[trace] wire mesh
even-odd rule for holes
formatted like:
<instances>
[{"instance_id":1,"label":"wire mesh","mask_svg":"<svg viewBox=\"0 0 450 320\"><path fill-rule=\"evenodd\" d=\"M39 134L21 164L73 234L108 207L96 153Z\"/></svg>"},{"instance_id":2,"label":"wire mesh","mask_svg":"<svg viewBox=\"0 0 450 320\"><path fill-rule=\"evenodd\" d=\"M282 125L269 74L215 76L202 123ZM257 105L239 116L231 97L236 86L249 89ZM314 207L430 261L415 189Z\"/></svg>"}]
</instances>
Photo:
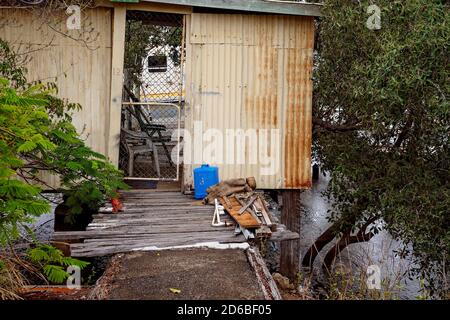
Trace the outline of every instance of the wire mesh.
<instances>
[{"instance_id":1,"label":"wire mesh","mask_svg":"<svg viewBox=\"0 0 450 320\"><path fill-rule=\"evenodd\" d=\"M178 145L179 139L175 131L180 127L180 111L184 100L183 77L184 49L183 36L183 15L136 11L127 11L125 42L124 73L124 91L122 112L119 166L128 177L158 180L177 180L179 170L175 160L178 156Z\"/></svg>"},{"instance_id":2,"label":"wire mesh","mask_svg":"<svg viewBox=\"0 0 450 320\"><path fill-rule=\"evenodd\" d=\"M182 102L184 93L183 86L183 60L184 56L183 31L183 15L135 11L127 11L125 55L125 81L139 96L141 102Z\"/></svg>"},{"instance_id":3,"label":"wire mesh","mask_svg":"<svg viewBox=\"0 0 450 320\"><path fill-rule=\"evenodd\" d=\"M174 104L160 104L156 103L148 104L129 104L125 103L122 108L122 118L123 120L121 133L120 168L125 172L128 177L157 179L166 180L178 180L178 171L177 167L179 151L179 138L177 129L180 127L180 108Z\"/></svg>"}]
</instances>

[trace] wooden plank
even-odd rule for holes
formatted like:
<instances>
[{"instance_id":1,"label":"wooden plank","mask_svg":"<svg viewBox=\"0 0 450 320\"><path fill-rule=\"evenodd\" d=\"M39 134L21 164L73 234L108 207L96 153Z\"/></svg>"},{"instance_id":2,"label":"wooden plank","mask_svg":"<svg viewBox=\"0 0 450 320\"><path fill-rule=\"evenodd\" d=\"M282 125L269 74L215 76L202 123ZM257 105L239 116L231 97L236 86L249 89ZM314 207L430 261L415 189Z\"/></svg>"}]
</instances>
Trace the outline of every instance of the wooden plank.
<instances>
[{"instance_id":1,"label":"wooden plank","mask_svg":"<svg viewBox=\"0 0 450 320\"><path fill-rule=\"evenodd\" d=\"M155 206L164 206L171 207L171 206L175 207L179 206L196 207L203 207L205 206L201 205L183 200L177 200L173 199L175 200L160 200L144 201L146 200L131 202L126 202L124 203L124 207L133 207L150 206L154 207Z\"/></svg>"},{"instance_id":2,"label":"wooden plank","mask_svg":"<svg viewBox=\"0 0 450 320\"><path fill-rule=\"evenodd\" d=\"M183 196L183 194L179 191L168 190L158 189L131 189L127 190L119 190L119 193L123 195L134 195L147 194L151 195L162 194L174 194Z\"/></svg>"},{"instance_id":3,"label":"wooden plank","mask_svg":"<svg viewBox=\"0 0 450 320\"><path fill-rule=\"evenodd\" d=\"M124 6L114 6L112 44L112 68L111 73L110 104L110 109L108 115L109 119L108 142L108 156L111 162L118 167L119 151L120 125L122 98L123 74L124 53L125 39L126 10Z\"/></svg>"},{"instance_id":4,"label":"wooden plank","mask_svg":"<svg viewBox=\"0 0 450 320\"><path fill-rule=\"evenodd\" d=\"M74 244L72 246L72 257L86 257L103 256L105 255L126 252L147 247L154 246L160 248L187 245L194 245L199 243L216 241L220 243L240 243L245 242L245 238L242 236L228 236L217 239L192 239L192 237L185 239L166 239L155 241L152 240L148 241L142 241L137 242L133 241L122 242L119 244L105 244L101 245L97 243L91 244L85 247Z\"/></svg>"},{"instance_id":5,"label":"wooden plank","mask_svg":"<svg viewBox=\"0 0 450 320\"><path fill-rule=\"evenodd\" d=\"M178 191L170 191L162 189L137 189L135 188L131 190L119 190L119 193L122 194L146 194L167 193L167 194L171 193L175 193L180 194L180 192Z\"/></svg>"},{"instance_id":6,"label":"wooden plank","mask_svg":"<svg viewBox=\"0 0 450 320\"><path fill-rule=\"evenodd\" d=\"M246 254L249 262L255 272L258 282L266 300L283 300L277 286L273 278L268 269L264 260L260 254L258 248L250 248L246 250Z\"/></svg>"},{"instance_id":7,"label":"wooden plank","mask_svg":"<svg viewBox=\"0 0 450 320\"><path fill-rule=\"evenodd\" d=\"M242 227L247 229L259 227L261 224L257 222L250 212L246 211L243 214L239 215L239 211L242 207L241 205L235 197L228 197L229 201L231 205L231 208L228 207L225 201L226 200L220 199L220 203L224 206L225 209L238 224Z\"/></svg>"},{"instance_id":8,"label":"wooden plank","mask_svg":"<svg viewBox=\"0 0 450 320\"><path fill-rule=\"evenodd\" d=\"M168 228L164 230L131 230L126 233L122 231L98 230L85 231L73 232L59 232L54 234L54 240L73 240L96 239L112 239L135 238L145 238L153 234L161 234L162 232L167 233L180 233L180 230L171 230ZM213 229L210 227L199 227L195 229L186 228L181 231L188 232L212 232L210 233L218 232L217 228ZM234 229L234 225L230 227L220 227L230 235Z\"/></svg>"},{"instance_id":9,"label":"wooden plank","mask_svg":"<svg viewBox=\"0 0 450 320\"><path fill-rule=\"evenodd\" d=\"M216 241L222 238L235 237L235 235L231 232L232 228L224 228L220 230L213 230L209 229L202 232L192 232L188 230L184 231L174 232L165 231L156 233L141 234L139 235L135 234L131 234L118 238L114 237L94 238L86 239L82 245L88 245L93 244L98 245L105 244L116 243L120 245L126 242L135 241L157 241L178 240L188 239L201 240ZM77 244L80 246L82 244Z\"/></svg>"},{"instance_id":10,"label":"wooden plank","mask_svg":"<svg viewBox=\"0 0 450 320\"><path fill-rule=\"evenodd\" d=\"M174 214L193 214L197 213L199 214L210 215L214 212L214 208L210 207L182 207L184 206L172 207L160 206L158 207L149 206L145 207L134 207L130 208L124 207L127 209L113 214L112 210L106 210L102 209L95 215L106 216L121 216L140 215L144 214L153 215L162 215L162 216L173 213Z\"/></svg>"},{"instance_id":11,"label":"wooden plank","mask_svg":"<svg viewBox=\"0 0 450 320\"><path fill-rule=\"evenodd\" d=\"M224 241L239 242L238 239L242 239L232 235L228 233L223 235L215 234L203 236L199 236L194 238L190 235L183 237L179 237L175 238L170 235L169 237L147 237L141 238L107 239L92 239L92 241L84 243L71 244L72 253L75 250L79 251L83 250L88 251L105 247L115 246L119 248L134 245L142 247L149 246L172 246L205 242L219 242Z\"/></svg>"},{"instance_id":12,"label":"wooden plank","mask_svg":"<svg viewBox=\"0 0 450 320\"><path fill-rule=\"evenodd\" d=\"M123 210L127 210L124 208L132 208L149 206L153 207L157 206L174 207L184 206L189 207L202 207L197 204L189 202L176 201L172 202L168 201L155 201L151 202L144 202L140 203L136 202L126 203L123 204ZM104 206L104 208L108 208L111 206Z\"/></svg>"},{"instance_id":13,"label":"wooden plank","mask_svg":"<svg viewBox=\"0 0 450 320\"><path fill-rule=\"evenodd\" d=\"M148 194L134 195L136 194L130 195L126 195L120 194L121 198L125 201L140 199L185 199L193 202L197 201L195 199L178 194L176 195L170 195L159 193L157 194Z\"/></svg>"},{"instance_id":14,"label":"wooden plank","mask_svg":"<svg viewBox=\"0 0 450 320\"><path fill-rule=\"evenodd\" d=\"M101 226L117 226L124 225L122 226L133 225L140 225L144 228L148 225L181 225L179 226L188 225L193 225L201 223L203 224L210 225L211 219L203 217L192 218L188 218L180 219L169 217L165 219L152 218L154 219L147 219L143 218L139 219L131 219L127 220L123 219L118 219L106 220L104 219L100 220L96 220L89 224L88 229L92 227ZM230 218L224 218L225 219L220 219L223 221L236 223Z\"/></svg>"},{"instance_id":15,"label":"wooden plank","mask_svg":"<svg viewBox=\"0 0 450 320\"><path fill-rule=\"evenodd\" d=\"M164 227L174 229L178 229L183 230L183 228L187 228L190 226L200 224L205 225L209 227L211 222L210 220L196 220L195 223L188 224L175 220L171 220L163 222L139 221L130 221L126 223L119 221L115 223L99 223L91 224L87 227L87 231L96 230L102 230L113 229L117 230L122 229L125 231L131 228L139 228L145 230L151 230L155 229L159 227L162 228ZM227 223L231 225L233 223L229 222Z\"/></svg>"},{"instance_id":16,"label":"wooden plank","mask_svg":"<svg viewBox=\"0 0 450 320\"><path fill-rule=\"evenodd\" d=\"M256 204L259 209L260 209L263 216L264 220L269 228L272 227L273 223L272 223L268 213L268 210L265 204L264 205L264 200L262 200L259 196L256 201Z\"/></svg>"},{"instance_id":17,"label":"wooden plank","mask_svg":"<svg viewBox=\"0 0 450 320\"><path fill-rule=\"evenodd\" d=\"M149 245L148 242L155 241L156 242L161 241L165 242L169 240L182 240L191 239L195 240L216 241L223 239L234 238L238 237L228 229L224 229L221 231L219 230L211 232L198 232L200 233L184 232L172 233L168 232L153 234L149 234L143 238L145 238L146 245ZM73 248L77 248L89 246L94 245L99 246L104 244L108 245L113 242L119 245L125 244L124 239L106 238L101 239L97 238L92 238L89 242L85 243L78 243L70 245ZM126 243L142 241L140 240L126 240Z\"/></svg>"},{"instance_id":18,"label":"wooden plank","mask_svg":"<svg viewBox=\"0 0 450 320\"><path fill-rule=\"evenodd\" d=\"M127 195L121 194L120 196L124 199L126 200L131 199L145 199L166 198L171 199L175 198L184 199L188 199L193 201L197 201L196 200L190 197L184 196L180 194L176 194L156 193L149 194L147 193L144 193L140 194L125 194Z\"/></svg>"},{"instance_id":19,"label":"wooden plank","mask_svg":"<svg viewBox=\"0 0 450 320\"><path fill-rule=\"evenodd\" d=\"M140 216L128 214L123 214L109 215L112 217L104 217L99 219L95 219L90 223L106 223L110 222L115 223L127 223L127 221L146 221L150 222L159 221L177 221L181 222L185 224L191 221L210 221L212 218L212 213L190 213L186 214L181 213L177 214L157 215L159 214L152 215L148 215ZM223 217L226 218L226 216Z\"/></svg>"},{"instance_id":20,"label":"wooden plank","mask_svg":"<svg viewBox=\"0 0 450 320\"><path fill-rule=\"evenodd\" d=\"M147 212L131 213L122 212L114 214L113 213L107 214L97 214L93 215L94 220L112 219L123 220L133 218L139 218L160 217L165 217L169 216L174 217L186 218L198 216L199 217L211 218L212 220L213 213L209 211L202 212L186 211L174 211L171 210L167 211Z\"/></svg>"},{"instance_id":21,"label":"wooden plank","mask_svg":"<svg viewBox=\"0 0 450 320\"><path fill-rule=\"evenodd\" d=\"M300 190L282 190L282 199L281 222L286 225L287 229L300 233L300 211L298 205L300 198ZM297 240L282 241L280 247L281 247L280 260L280 273L287 277L292 281L295 281L299 269L300 251L300 243L298 238Z\"/></svg>"},{"instance_id":22,"label":"wooden plank","mask_svg":"<svg viewBox=\"0 0 450 320\"><path fill-rule=\"evenodd\" d=\"M300 239L300 237L298 233L287 230L285 226L281 224L275 224L275 231L273 231L270 238L268 239L271 241L279 241L296 240Z\"/></svg>"}]
</instances>

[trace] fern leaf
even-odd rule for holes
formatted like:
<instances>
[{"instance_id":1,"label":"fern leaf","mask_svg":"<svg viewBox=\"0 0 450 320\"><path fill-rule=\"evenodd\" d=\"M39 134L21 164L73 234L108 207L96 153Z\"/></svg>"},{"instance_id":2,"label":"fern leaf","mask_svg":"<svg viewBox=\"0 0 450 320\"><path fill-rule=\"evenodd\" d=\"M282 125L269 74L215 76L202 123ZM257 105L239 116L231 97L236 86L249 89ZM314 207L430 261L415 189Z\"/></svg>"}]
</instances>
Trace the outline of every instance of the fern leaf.
<instances>
[{"instance_id":1,"label":"fern leaf","mask_svg":"<svg viewBox=\"0 0 450 320\"><path fill-rule=\"evenodd\" d=\"M17 149L17 151L22 153L25 152L29 152L33 150L37 147L37 144L34 142L30 140L26 141L20 145L19 146Z\"/></svg>"},{"instance_id":2,"label":"fern leaf","mask_svg":"<svg viewBox=\"0 0 450 320\"><path fill-rule=\"evenodd\" d=\"M55 265L52 265L48 264L50 265L45 265L43 268L44 273L46 276L51 282L60 284L61 283L66 279L67 279L69 275L63 268L63 267Z\"/></svg>"}]
</instances>

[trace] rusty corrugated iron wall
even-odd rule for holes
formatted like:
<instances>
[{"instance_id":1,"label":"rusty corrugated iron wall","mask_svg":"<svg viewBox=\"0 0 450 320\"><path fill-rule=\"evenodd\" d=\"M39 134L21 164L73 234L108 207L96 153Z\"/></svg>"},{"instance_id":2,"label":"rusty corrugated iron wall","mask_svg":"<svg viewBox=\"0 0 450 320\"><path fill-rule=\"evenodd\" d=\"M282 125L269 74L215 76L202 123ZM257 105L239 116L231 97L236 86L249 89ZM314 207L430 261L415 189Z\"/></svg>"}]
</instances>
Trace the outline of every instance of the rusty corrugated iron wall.
<instances>
[{"instance_id":1,"label":"rusty corrugated iron wall","mask_svg":"<svg viewBox=\"0 0 450 320\"><path fill-rule=\"evenodd\" d=\"M223 163L210 163L218 165L221 179L251 176L255 176L259 188L279 189L288 188L308 188L311 184L311 130L312 84L311 77L313 57L314 21L312 17L301 17L274 15L205 14L195 13L187 17L186 48L187 52L186 71L186 128L193 133L195 122L201 122L203 132L211 128L217 129L225 135L226 129L269 129L280 129L281 143L275 150L269 143L267 148L269 156L280 158L280 169L274 174L267 175L261 173L262 163L249 164L247 160L244 164L226 162L230 153L224 145ZM201 157L203 150L209 146L193 144L190 154L194 164L185 164L184 173L184 182L186 186L192 185L192 169L202 162L212 162ZM251 149L257 146L248 145L241 150L235 151L244 153L248 157Z\"/></svg>"}]
</instances>

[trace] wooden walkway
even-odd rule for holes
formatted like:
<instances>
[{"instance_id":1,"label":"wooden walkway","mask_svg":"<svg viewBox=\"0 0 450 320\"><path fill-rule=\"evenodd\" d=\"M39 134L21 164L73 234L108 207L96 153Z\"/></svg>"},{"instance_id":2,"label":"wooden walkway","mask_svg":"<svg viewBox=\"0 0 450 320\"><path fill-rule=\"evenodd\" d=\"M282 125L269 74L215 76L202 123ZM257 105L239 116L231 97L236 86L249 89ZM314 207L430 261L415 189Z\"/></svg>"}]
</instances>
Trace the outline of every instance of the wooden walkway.
<instances>
[{"instance_id":1,"label":"wooden walkway","mask_svg":"<svg viewBox=\"0 0 450 320\"><path fill-rule=\"evenodd\" d=\"M171 247L202 244L207 242L230 243L241 243L246 241L244 235L234 235L234 223L229 216L223 216L229 226L223 227L212 227L211 223L214 210L214 206L206 206L190 197L174 191L140 190L122 191L123 212L113 214L110 207L102 208L99 213L93 216L93 220L84 231L55 232L53 240L70 242L72 257L90 257L139 250L147 250Z\"/></svg>"}]
</instances>

